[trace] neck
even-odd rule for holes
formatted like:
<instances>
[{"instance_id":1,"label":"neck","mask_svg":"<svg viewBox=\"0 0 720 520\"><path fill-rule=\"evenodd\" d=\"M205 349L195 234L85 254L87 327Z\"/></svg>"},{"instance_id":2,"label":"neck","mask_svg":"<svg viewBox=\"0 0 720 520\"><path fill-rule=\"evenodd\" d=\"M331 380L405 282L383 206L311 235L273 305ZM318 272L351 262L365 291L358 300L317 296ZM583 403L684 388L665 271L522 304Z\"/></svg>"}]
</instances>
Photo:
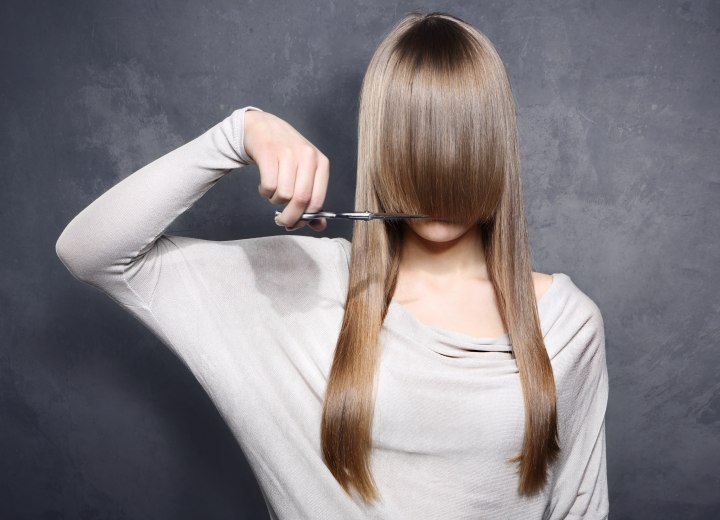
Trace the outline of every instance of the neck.
<instances>
[{"instance_id":1,"label":"neck","mask_svg":"<svg viewBox=\"0 0 720 520\"><path fill-rule=\"evenodd\" d=\"M446 241L438 241L425 239L419 235L408 226L404 226L399 270L405 273L435 281L440 284L454 280L471 278L488 280L486 263L481 236L475 226L471 226L466 232L456 238Z\"/></svg>"}]
</instances>

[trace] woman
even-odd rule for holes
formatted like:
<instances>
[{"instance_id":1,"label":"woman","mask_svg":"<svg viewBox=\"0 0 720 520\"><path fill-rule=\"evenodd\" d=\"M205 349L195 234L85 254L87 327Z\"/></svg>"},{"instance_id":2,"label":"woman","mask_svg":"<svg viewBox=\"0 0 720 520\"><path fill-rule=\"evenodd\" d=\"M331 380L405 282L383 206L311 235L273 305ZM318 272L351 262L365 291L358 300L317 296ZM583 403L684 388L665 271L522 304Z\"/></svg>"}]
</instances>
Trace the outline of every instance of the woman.
<instances>
[{"instance_id":1,"label":"woman","mask_svg":"<svg viewBox=\"0 0 720 520\"><path fill-rule=\"evenodd\" d=\"M287 204L275 222L291 230L307 225L300 214L323 209L329 176L329 159L283 119L251 106L240 109L193 140L141 168L98 198L69 223L57 242L57 254L75 277L102 290L150 328L190 369L213 400L245 452L262 489L272 518L515 519L606 518L608 510L604 421L608 390L603 321L598 307L563 272L550 275L532 272L522 204L513 94L503 65L490 40L466 22L445 13L406 15L381 42L368 67L361 91L356 210L431 214L434 220L355 221L352 240L286 235L226 241L210 241L164 234L165 229L229 171L255 162L260 172L259 192L273 204ZM327 228L324 219L308 223L317 232Z\"/></svg>"}]
</instances>

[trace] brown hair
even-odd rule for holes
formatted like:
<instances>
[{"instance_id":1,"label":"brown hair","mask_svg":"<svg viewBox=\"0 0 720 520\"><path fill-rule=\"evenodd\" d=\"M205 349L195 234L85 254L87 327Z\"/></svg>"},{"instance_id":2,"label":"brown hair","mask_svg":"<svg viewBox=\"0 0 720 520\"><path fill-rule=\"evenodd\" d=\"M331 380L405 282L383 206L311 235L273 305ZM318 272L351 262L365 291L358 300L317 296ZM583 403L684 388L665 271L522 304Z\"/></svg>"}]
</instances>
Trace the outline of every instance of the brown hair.
<instances>
[{"instance_id":1,"label":"brown hair","mask_svg":"<svg viewBox=\"0 0 720 520\"><path fill-rule=\"evenodd\" d=\"M525 430L522 451L507 462L520 462L518 494L535 494L547 484L547 466L559 456L554 375L541 332L533 281L522 198L514 99L505 68L493 44L485 35L459 18L440 12L425 14L411 12L401 19L387 34L372 57L363 81L360 99L356 207L360 211L436 214L469 225L474 224L481 235L489 276L496 292L499 310L511 338L525 402ZM321 427L321 444L326 465L347 493L352 484L366 501L375 501L378 491L369 469L377 365L379 358L379 336L397 281L402 229L395 221L372 220L354 223L348 288L345 311L326 390Z\"/></svg>"}]
</instances>

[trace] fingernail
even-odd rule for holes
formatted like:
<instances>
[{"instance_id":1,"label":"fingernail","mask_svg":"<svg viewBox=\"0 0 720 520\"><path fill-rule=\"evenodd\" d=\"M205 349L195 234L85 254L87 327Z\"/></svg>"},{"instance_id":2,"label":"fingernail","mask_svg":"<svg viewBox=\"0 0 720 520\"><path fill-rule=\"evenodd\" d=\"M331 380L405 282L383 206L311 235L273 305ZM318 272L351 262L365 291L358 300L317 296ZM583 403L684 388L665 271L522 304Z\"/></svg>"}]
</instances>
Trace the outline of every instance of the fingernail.
<instances>
[{"instance_id":1,"label":"fingernail","mask_svg":"<svg viewBox=\"0 0 720 520\"><path fill-rule=\"evenodd\" d=\"M275 220L276 225L280 226L284 226L285 224L279 221L278 218L281 214L281 212L277 210L275 212L274 222Z\"/></svg>"}]
</instances>

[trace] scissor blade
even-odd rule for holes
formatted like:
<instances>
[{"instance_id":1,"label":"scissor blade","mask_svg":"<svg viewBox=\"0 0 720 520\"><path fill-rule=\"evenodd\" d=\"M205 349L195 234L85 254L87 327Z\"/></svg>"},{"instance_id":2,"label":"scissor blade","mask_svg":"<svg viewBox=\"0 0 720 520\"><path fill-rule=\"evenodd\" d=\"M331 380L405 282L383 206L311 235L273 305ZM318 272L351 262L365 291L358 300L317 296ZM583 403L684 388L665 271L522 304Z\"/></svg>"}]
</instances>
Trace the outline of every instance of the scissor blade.
<instances>
[{"instance_id":1,"label":"scissor blade","mask_svg":"<svg viewBox=\"0 0 720 520\"><path fill-rule=\"evenodd\" d=\"M377 213L372 213L371 218L390 219L394 219L417 218L425 218L430 217L430 215L420 214L399 214Z\"/></svg>"},{"instance_id":2,"label":"scissor blade","mask_svg":"<svg viewBox=\"0 0 720 520\"><path fill-rule=\"evenodd\" d=\"M423 218L430 217L430 215L418 214L397 214L383 213L361 212L343 212L339 213L324 211L319 212L303 213L299 220L308 221L321 218L331 219L336 218L340 218L356 220L387 219ZM281 212L276 210L275 214L276 218Z\"/></svg>"}]
</instances>

